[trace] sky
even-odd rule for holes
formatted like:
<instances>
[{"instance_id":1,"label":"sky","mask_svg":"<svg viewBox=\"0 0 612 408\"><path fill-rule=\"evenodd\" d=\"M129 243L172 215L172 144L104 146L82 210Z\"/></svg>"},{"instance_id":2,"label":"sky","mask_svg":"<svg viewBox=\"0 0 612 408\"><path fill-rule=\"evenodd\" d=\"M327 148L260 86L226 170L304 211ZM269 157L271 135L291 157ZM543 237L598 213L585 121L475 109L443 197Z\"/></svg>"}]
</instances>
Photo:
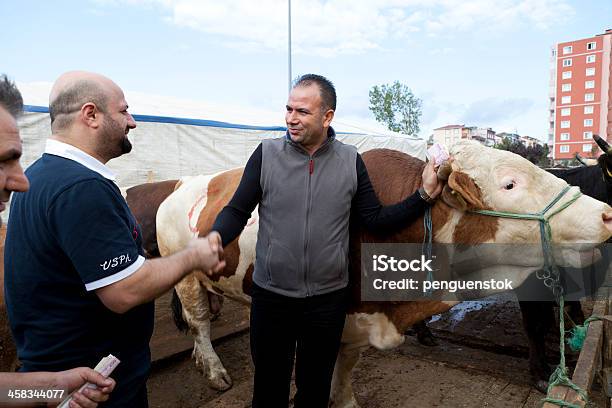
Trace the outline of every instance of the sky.
<instances>
[{"instance_id":1,"label":"sky","mask_svg":"<svg viewBox=\"0 0 612 408\"><path fill-rule=\"evenodd\" d=\"M513 132L547 140L550 50L556 43L594 36L612 27L612 0L292 0L292 77L307 73L320 73L334 82L338 95L337 118L358 123L374 123L367 95L372 86L401 81L424 102L420 136L426 138L438 127L453 124L494 128L496 132ZM269 125L283 125L288 89L288 0L126 0L32 1L3 1L0 29L0 73L5 73L25 90L36 84L50 85L62 72L77 69L99 72L112 79L129 94L134 93L178 100L230 106L237 123L248 122L248 110L259 109L279 113ZM215 120L214 113L203 112L199 119ZM25 103L31 103L29 94L24 91ZM167 110L177 117L177 111L168 105ZM130 113L148 114L134 109Z\"/></svg>"}]
</instances>

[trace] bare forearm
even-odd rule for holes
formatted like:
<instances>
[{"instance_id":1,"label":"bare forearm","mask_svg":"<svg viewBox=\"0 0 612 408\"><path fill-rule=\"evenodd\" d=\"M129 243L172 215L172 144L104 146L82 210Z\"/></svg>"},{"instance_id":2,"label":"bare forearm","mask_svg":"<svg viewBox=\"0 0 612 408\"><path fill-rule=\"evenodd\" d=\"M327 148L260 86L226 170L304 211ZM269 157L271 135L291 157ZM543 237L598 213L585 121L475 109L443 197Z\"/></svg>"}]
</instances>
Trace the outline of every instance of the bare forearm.
<instances>
[{"instance_id":1,"label":"bare forearm","mask_svg":"<svg viewBox=\"0 0 612 408\"><path fill-rule=\"evenodd\" d=\"M142 268L134 274L134 282L127 282L126 289L130 297L134 299L135 305L148 302L158 297L169 290L196 267L193 261L189 250L185 250L167 257L153 259L146 261Z\"/></svg>"},{"instance_id":2,"label":"bare forearm","mask_svg":"<svg viewBox=\"0 0 612 408\"><path fill-rule=\"evenodd\" d=\"M15 372L7 373L2 372L0 375L0 388L30 387L28 388L37 387L43 387L47 388L51 386L54 373L46 372L37 372L19 373Z\"/></svg>"},{"instance_id":3,"label":"bare forearm","mask_svg":"<svg viewBox=\"0 0 612 408\"><path fill-rule=\"evenodd\" d=\"M107 307L118 313L123 313L138 305L148 302L160 296L167 291L194 269L196 264L194 260L193 249L186 249L170 256L148 260L132 275L118 282L98 290L98 294Z\"/></svg>"}]
</instances>

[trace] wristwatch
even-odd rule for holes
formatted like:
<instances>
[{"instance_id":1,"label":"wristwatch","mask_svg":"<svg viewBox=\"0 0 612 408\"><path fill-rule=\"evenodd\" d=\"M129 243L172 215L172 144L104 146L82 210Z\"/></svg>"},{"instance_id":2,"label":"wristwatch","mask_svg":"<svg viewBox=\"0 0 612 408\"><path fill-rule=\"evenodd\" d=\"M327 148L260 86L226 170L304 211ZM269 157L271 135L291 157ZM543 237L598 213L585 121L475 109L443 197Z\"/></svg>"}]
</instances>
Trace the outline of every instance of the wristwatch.
<instances>
[{"instance_id":1,"label":"wristwatch","mask_svg":"<svg viewBox=\"0 0 612 408\"><path fill-rule=\"evenodd\" d=\"M426 192L423 186L418 189L418 191L422 199L426 202L430 204L432 204L435 202L435 198L431 198Z\"/></svg>"}]
</instances>

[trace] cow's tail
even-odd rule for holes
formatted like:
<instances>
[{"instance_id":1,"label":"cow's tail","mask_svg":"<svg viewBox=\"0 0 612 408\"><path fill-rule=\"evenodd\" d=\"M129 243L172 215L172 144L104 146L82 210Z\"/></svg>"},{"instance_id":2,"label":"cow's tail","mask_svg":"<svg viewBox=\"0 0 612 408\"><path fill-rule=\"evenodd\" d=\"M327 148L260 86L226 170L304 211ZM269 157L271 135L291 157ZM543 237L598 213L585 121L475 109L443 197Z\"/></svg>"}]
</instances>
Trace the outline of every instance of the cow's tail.
<instances>
[{"instance_id":1,"label":"cow's tail","mask_svg":"<svg viewBox=\"0 0 612 408\"><path fill-rule=\"evenodd\" d=\"M175 288L173 290L171 304L172 313L174 322L179 331L186 332L188 331L189 327L186 321L184 320L182 310L182 304L178 295Z\"/></svg>"}]
</instances>

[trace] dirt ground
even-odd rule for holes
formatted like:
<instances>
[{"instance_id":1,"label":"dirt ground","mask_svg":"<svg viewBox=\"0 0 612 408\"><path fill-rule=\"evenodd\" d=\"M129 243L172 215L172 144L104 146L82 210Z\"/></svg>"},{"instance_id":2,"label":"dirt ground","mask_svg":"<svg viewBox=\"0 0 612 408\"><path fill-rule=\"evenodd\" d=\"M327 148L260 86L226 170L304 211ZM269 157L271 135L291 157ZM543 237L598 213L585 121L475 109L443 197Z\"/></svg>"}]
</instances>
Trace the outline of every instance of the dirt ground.
<instances>
[{"instance_id":1,"label":"dirt ground","mask_svg":"<svg viewBox=\"0 0 612 408\"><path fill-rule=\"evenodd\" d=\"M518 306L510 298L503 297L471 303L466 303L464 307L436 318L429 324L441 343L436 347L422 346L410 335L402 346L390 351L367 350L353 372L353 384L357 399L362 408L431 407L536 407L544 395L532 387L528 369L526 340L522 331ZM234 382L233 387L225 392L214 391L206 385L203 377L196 369L189 351L156 362L148 384L150 407L155 408L175 407L194 408L235 408L250 407L253 368L250 360L248 330L216 340L215 348ZM604 407L602 397L594 393L595 407Z\"/></svg>"}]
</instances>

